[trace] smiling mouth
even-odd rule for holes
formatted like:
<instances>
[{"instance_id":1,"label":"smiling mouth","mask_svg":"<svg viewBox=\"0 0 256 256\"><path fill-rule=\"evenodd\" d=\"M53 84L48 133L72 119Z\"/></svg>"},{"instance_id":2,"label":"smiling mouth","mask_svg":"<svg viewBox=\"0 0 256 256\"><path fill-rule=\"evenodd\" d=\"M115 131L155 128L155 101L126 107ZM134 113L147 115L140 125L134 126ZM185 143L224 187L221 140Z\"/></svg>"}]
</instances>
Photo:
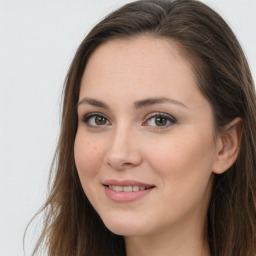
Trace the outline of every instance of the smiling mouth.
<instances>
[{"instance_id":1,"label":"smiling mouth","mask_svg":"<svg viewBox=\"0 0 256 256\"><path fill-rule=\"evenodd\" d=\"M117 192L134 192L142 190L145 190L153 188L153 186L149 187L139 186L121 186L109 185L105 185L112 190L116 191Z\"/></svg>"},{"instance_id":2,"label":"smiling mouth","mask_svg":"<svg viewBox=\"0 0 256 256\"><path fill-rule=\"evenodd\" d=\"M105 188L105 192L108 198L117 203L129 203L138 199L146 196L152 192L152 191L157 187L152 184L147 184L142 182L131 180L125 180L121 181L115 180L111 179L113 180L108 180L103 183L103 184Z\"/></svg>"}]
</instances>

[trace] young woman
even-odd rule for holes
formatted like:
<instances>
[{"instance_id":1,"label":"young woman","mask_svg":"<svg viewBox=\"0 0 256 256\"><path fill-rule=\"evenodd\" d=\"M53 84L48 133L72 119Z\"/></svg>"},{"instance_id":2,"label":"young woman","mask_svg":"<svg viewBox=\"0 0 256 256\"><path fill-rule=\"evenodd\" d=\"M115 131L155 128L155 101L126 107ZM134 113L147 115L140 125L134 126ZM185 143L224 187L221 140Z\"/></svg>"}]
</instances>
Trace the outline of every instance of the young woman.
<instances>
[{"instance_id":1,"label":"young woman","mask_svg":"<svg viewBox=\"0 0 256 256\"><path fill-rule=\"evenodd\" d=\"M252 77L244 54L235 36L222 18L203 3L192 0L140 0L126 5L111 14L93 28L81 44L70 67L65 84L61 132L56 157L56 170L49 179L53 182L48 199L42 210L45 214L44 229L33 254L45 248L48 255L55 256L139 255L210 256L256 256L256 250L256 101Z\"/></svg>"}]
</instances>

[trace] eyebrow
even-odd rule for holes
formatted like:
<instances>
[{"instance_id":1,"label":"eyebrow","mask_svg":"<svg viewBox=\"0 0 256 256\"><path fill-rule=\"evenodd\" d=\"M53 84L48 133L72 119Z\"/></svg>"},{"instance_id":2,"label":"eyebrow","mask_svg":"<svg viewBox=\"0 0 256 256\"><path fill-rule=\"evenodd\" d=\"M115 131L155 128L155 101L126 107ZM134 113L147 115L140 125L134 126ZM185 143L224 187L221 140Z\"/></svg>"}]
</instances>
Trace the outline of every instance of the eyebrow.
<instances>
[{"instance_id":1,"label":"eyebrow","mask_svg":"<svg viewBox=\"0 0 256 256\"><path fill-rule=\"evenodd\" d=\"M152 105L157 104L166 103L170 103L182 106L187 108L187 106L181 102L174 99L163 97L159 97L161 98L150 98L134 102L134 105L136 109L138 109Z\"/></svg>"},{"instance_id":2,"label":"eyebrow","mask_svg":"<svg viewBox=\"0 0 256 256\"><path fill-rule=\"evenodd\" d=\"M144 99L139 101L135 101L134 104L135 109L139 109L156 104L166 103L170 103L178 105L187 108L187 106L181 102L174 99L163 97L155 97L157 98L152 98ZM106 109L110 109L108 105L101 101L95 99L89 98L83 98L77 103L77 107L82 104L87 104L93 106L102 108Z\"/></svg>"},{"instance_id":3,"label":"eyebrow","mask_svg":"<svg viewBox=\"0 0 256 256\"><path fill-rule=\"evenodd\" d=\"M109 109L108 105L98 100L90 98L85 98L81 99L77 104L77 107L82 104L86 104L91 105L97 107L108 109Z\"/></svg>"}]
</instances>

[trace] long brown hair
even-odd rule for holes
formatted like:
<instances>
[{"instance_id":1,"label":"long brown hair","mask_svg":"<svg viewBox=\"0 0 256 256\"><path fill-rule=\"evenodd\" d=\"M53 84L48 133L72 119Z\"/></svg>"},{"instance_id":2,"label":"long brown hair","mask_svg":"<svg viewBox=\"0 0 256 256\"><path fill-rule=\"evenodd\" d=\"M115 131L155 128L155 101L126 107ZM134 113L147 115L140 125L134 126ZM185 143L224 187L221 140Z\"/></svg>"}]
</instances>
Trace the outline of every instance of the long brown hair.
<instances>
[{"instance_id":1,"label":"long brown hair","mask_svg":"<svg viewBox=\"0 0 256 256\"><path fill-rule=\"evenodd\" d=\"M78 48L67 75L65 83L61 130L59 141L54 161L56 168L52 168L50 177L51 187L47 201L41 210L44 214L44 228L34 251L33 255L39 253L42 248L46 248L49 256L80 256L85 255L92 256L125 255L125 246L123 237L113 234L106 228L86 197L80 183L75 164L73 148L77 129L77 107L81 78L91 53L101 44L115 38L133 37L145 33L155 37L175 41L181 46L193 67L199 89L211 104L215 119L216 129L219 130L236 117L241 117L243 121L243 132L240 150L237 160L233 166L223 174L214 176L213 189L208 212L208 239L212 256L256 256L256 250L256 97L252 77L244 54L234 34L224 20L214 11L201 2L194 0L142 0L127 4L109 15L93 28Z\"/></svg>"}]
</instances>

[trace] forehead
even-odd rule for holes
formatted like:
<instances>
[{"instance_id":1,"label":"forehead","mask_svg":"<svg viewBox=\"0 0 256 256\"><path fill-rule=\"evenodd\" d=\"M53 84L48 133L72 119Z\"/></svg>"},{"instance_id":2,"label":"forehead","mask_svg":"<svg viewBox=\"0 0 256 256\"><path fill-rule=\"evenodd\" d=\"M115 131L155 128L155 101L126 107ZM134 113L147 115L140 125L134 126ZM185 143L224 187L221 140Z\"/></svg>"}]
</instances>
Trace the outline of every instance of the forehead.
<instances>
[{"instance_id":1,"label":"forehead","mask_svg":"<svg viewBox=\"0 0 256 256\"><path fill-rule=\"evenodd\" d=\"M106 68L112 68L106 64L111 63L122 63L121 69L125 65L130 66L134 66L149 67L159 69L156 67L162 68L168 62L173 60L178 61L185 61L187 57L184 50L181 45L172 40L161 38L156 38L152 36L148 35L140 35L140 36L121 39L114 39L106 42L97 47L89 58L85 71L89 68L94 64L100 64ZM159 67L158 62L162 63L161 67ZM187 64L189 64L186 60ZM115 65L115 69L117 68Z\"/></svg>"},{"instance_id":2,"label":"forehead","mask_svg":"<svg viewBox=\"0 0 256 256\"><path fill-rule=\"evenodd\" d=\"M135 61L139 61L140 64L141 61L150 62L154 59L161 56L162 61L172 58L178 58L183 56L182 52L182 46L174 41L168 39L162 38L157 38L150 35L141 35L134 37L130 37L110 40L98 46L89 59L89 63L93 57L93 59L97 58L100 54L101 57L110 55L113 57L117 58L126 56L127 61L131 60ZM132 59L127 58L128 56ZM143 59L140 58L143 56ZM136 55L134 56L134 52ZM112 50L115 49L115 51Z\"/></svg>"},{"instance_id":3,"label":"forehead","mask_svg":"<svg viewBox=\"0 0 256 256\"><path fill-rule=\"evenodd\" d=\"M116 107L127 107L134 103L134 101L139 101L146 98L163 97L170 97L185 104L193 110L200 108L206 107L210 109L209 103L200 91L197 85L197 80L191 64L184 53L185 52L176 42L165 39L151 37L147 35L121 40L119 39L111 40L99 46L92 54L89 59L82 78L80 89L79 100L86 97L100 100Z\"/></svg>"},{"instance_id":4,"label":"forehead","mask_svg":"<svg viewBox=\"0 0 256 256\"><path fill-rule=\"evenodd\" d=\"M96 89L96 87L103 89L107 87L108 83L116 83L117 89L124 85L129 88L134 82L138 86L146 83L148 85L148 89L153 89L154 85L160 89L160 84L170 84L172 80L177 80L179 74L181 74L179 83L187 84L191 83L195 84L194 73L190 64L184 56L183 50L181 48L178 44L170 40L154 38L150 36L141 36L134 38L111 40L99 46L92 54L89 59L84 72L81 85L81 91L86 87L87 92L91 89Z\"/></svg>"}]
</instances>

